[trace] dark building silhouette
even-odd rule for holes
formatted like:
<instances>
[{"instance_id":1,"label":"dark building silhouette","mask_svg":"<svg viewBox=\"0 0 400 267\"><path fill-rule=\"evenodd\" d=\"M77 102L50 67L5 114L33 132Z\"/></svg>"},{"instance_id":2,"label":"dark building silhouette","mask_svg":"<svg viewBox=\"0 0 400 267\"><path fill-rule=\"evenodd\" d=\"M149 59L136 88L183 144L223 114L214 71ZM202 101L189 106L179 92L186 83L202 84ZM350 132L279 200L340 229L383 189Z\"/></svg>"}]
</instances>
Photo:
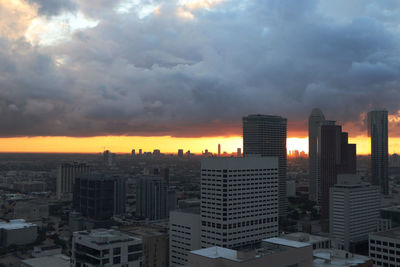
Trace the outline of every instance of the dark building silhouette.
<instances>
[{"instance_id":1,"label":"dark building silhouette","mask_svg":"<svg viewBox=\"0 0 400 267\"><path fill-rule=\"evenodd\" d=\"M149 176L138 179L136 185L136 216L140 218L146 218L152 220L157 220L164 219L168 217L168 187L167 183L164 178L156 176Z\"/></svg>"},{"instance_id":2,"label":"dark building silhouette","mask_svg":"<svg viewBox=\"0 0 400 267\"><path fill-rule=\"evenodd\" d=\"M376 110L368 112L368 134L371 138L371 172L372 178L371 180L373 185L377 185L381 187L381 193L388 195L389 193L388 166L388 112L385 110Z\"/></svg>"},{"instance_id":3,"label":"dark building silhouette","mask_svg":"<svg viewBox=\"0 0 400 267\"><path fill-rule=\"evenodd\" d=\"M287 164L286 137L287 139L287 119L279 116L263 115L250 115L243 118L243 147L244 157L254 155L258 155L264 157L278 157L279 173L279 215L281 218L286 216L288 204L287 205L286 188Z\"/></svg>"},{"instance_id":4,"label":"dark building silhouette","mask_svg":"<svg viewBox=\"0 0 400 267\"><path fill-rule=\"evenodd\" d=\"M356 174L356 144L348 144L348 134L342 131L342 127L339 125L322 125L321 128L319 153L320 161L320 171L321 175L320 192L321 220L329 220L329 200L330 188L334 186L337 182L337 174Z\"/></svg>"},{"instance_id":5,"label":"dark building silhouette","mask_svg":"<svg viewBox=\"0 0 400 267\"><path fill-rule=\"evenodd\" d=\"M73 203L73 207L74 211L78 212L86 218L96 220L108 220L114 215L125 214L126 189L125 184L125 179L109 173L96 173L77 175L74 186Z\"/></svg>"}]
</instances>

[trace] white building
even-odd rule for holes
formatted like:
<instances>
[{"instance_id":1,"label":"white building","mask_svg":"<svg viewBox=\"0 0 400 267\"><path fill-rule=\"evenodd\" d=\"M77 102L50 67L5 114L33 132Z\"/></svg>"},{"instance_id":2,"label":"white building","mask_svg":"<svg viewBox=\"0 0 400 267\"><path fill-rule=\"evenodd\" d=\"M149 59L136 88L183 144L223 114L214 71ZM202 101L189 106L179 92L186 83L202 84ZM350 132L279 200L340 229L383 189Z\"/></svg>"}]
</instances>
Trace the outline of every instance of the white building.
<instances>
[{"instance_id":1,"label":"white building","mask_svg":"<svg viewBox=\"0 0 400 267\"><path fill-rule=\"evenodd\" d=\"M25 245L30 244L36 241L37 237L37 225L31 223L27 223L22 219L15 220L10 220L10 222L0 222L0 234L1 246L6 247L12 245Z\"/></svg>"},{"instance_id":2,"label":"white building","mask_svg":"<svg viewBox=\"0 0 400 267\"><path fill-rule=\"evenodd\" d=\"M379 187L362 182L358 175L338 175L338 183L330 189L330 232L333 245L337 248L343 249L349 251L351 247L359 242L367 241L369 233L376 231L377 221L379 217L380 201Z\"/></svg>"},{"instance_id":3,"label":"white building","mask_svg":"<svg viewBox=\"0 0 400 267\"><path fill-rule=\"evenodd\" d=\"M63 164L58 167L58 171L56 185L56 189L57 199L60 199L64 197L69 198L73 197L72 196L73 188L73 183L74 185L76 175L80 173L89 173L90 171L90 166L84 163L79 163L75 162L72 164L68 164L70 163Z\"/></svg>"},{"instance_id":4,"label":"white building","mask_svg":"<svg viewBox=\"0 0 400 267\"><path fill-rule=\"evenodd\" d=\"M396 267L400 265L400 227L398 228L394 228L390 230L382 232L372 233L369 236L369 256L374 260L374 266L390 266L388 267L396 266Z\"/></svg>"},{"instance_id":5,"label":"white building","mask_svg":"<svg viewBox=\"0 0 400 267\"><path fill-rule=\"evenodd\" d=\"M200 210L198 206L194 208L189 208L170 212L170 219L169 238L170 242L169 247L170 267L184 266L187 264L188 256L189 252L193 250L201 249L200 238Z\"/></svg>"},{"instance_id":6,"label":"white building","mask_svg":"<svg viewBox=\"0 0 400 267\"><path fill-rule=\"evenodd\" d=\"M219 246L220 247L235 248L257 243L266 238L278 236L278 197L279 182L278 157L263 157L225 158L202 158L201 175L201 247Z\"/></svg>"},{"instance_id":7,"label":"white building","mask_svg":"<svg viewBox=\"0 0 400 267\"><path fill-rule=\"evenodd\" d=\"M115 230L97 229L96 230L75 232L73 233L71 266L80 267L108 266L123 267L138 267L142 266L142 240Z\"/></svg>"},{"instance_id":8,"label":"white building","mask_svg":"<svg viewBox=\"0 0 400 267\"><path fill-rule=\"evenodd\" d=\"M347 251L334 249L318 249L313 251L314 260L312 266L315 267L373 267L373 262L369 257L357 254L351 253Z\"/></svg>"}]
</instances>

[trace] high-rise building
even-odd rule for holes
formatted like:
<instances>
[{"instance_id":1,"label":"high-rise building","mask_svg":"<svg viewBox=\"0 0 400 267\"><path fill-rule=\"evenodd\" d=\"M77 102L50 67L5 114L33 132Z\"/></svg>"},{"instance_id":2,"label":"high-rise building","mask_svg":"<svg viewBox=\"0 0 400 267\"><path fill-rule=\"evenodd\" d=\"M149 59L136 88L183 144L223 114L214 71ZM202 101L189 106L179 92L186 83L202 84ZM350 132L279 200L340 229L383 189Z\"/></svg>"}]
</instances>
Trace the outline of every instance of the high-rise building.
<instances>
[{"instance_id":1,"label":"high-rise building","mask_svg":"<svg viewBox=\"0 0 400 267\"><path fill-rule=\"evenodd\" d=\"M142 149L139 149L139 156L142 156Z\"/></svg>"},{"instance_id":2,"label":"high-rise building","mask_svg":"<svg viewBox=\"0 0 400 267\"><path fill-rule=\"evenodd\" d=\"M216 246L234 248L257 244L263 239L278 236L278 190L279 178L278 157L245 157L241 158L233 157L214 157L212 158L203 158L201 164L201 243L202 247Z\"/></svg>"},{"instance_id":3,"label":"high-rise building","mask_svg":"<svg viewBox=\"0 0 400 267\"><path fill-rule=\"evenodd\" d=\"M201 248L200 239L200 210L199 206L194 208L189 208L173 211L170 212L170 217L169 238L170 242L169 249L169 257L170 255L169 266L174 267L186 266L188 259L188 255L191 250L196 250Z\"/></svg>"},{"instance_id":4,"label":"high-rise building","mask_svg":"<svg viewBox=\"0 0 400 267\"><path fill-rule=\"evenodd\" d=\"M237 148L237 157L241 157L242 156L241 149L242 148Z\"/></svg>"},{"instance_id":5,"label":"high-rise building","mask_svg":"<svg viewBox=\"0 0 400 267\"><path fill-rule=\"evenodd\" d=\"M115 153L111 153L109 150L105 150L103 153L103 160L105 165L109 167L111 167L115 165L116 154Z\"/></svg>"},{"instance_id":6,"label":"high-rise building","mask_svg":"<svg viewBox=\"0 0 400 267\"><path fill-rule=\"evenodd\" d=\"M354 248L361 242L368 241L368 233L376 231L378 218L379 218L380 200L379 187L368 184L361 181L360 177L356 175L347 174L345 175L339 175L337 184L330 189L330 233L333 244L337 248L343 249L349 251L349 250L354 252Z\"/></svg>"},{"instance_id":7,"label":"high-rise building","mask_svg":"<svg viewBox=\"0 0 400 267\"><path fill-rule=\"evenodd\" d=\"M75 232L73 233L72 246L71 266L78 267L112 266L119 267L139 267L143 265L143 259L142 240L115 230L97 229L96 230Z\"/></svg>"},{"instance_id":8,"label":"high-rise building","mask_svg":"<svg viewBox=\"0 0 400 267\"><path fill-rule=\"evenodd\" d=\"M75 178L77 174L84 173L89 173L91 168L90 167L90 166L85 163L79 163L75 162L71 164L69 163L63 164L58 167L57 179L56 184L56 189L57 199L60 199L65 197L68 198L72 198L73 186L75 182Z\"/></svg>"},{"instance_id":9,"label":"high-rise building","mask_svg":"<svg viewBox=\"0 0 400 267\"><path fill-rule=\"evenodd\" d=\"M354 144L348 144L348 134L341 131L342 129L340 125L325 124L320 127L318 159L319 169L316 170L320 173L317 176L319 181L318 185L319 201L321 209L321 218L324 220L329 220L329 200L330 188L334 186L337 182L337 174L356 174L356 148Z\"/></svg>"},{"instance_id":10,"label":"high-rise building","mask_svg":"<svg viewBox=\"0 0 400 267\"><path fill-rule=\"evenodd\" d=\"M164 219L168 217L168 186L164 178L156 176L149 176L138 179L136 183L136 216L142 218L146 218L150 220L157 220Z\"/></svg>"},{"instance_id":11,"label":"high-rise building","mask_svg":"<svg viewBox=\"0 0 400 267\"><path fill-rule=\"evenodd\" d=\"M222 155L221 154L221 146L222 145L218 144L218 156Z\"/></svg>"},{"instance_id":12,"label":"high-rise building","mask_svg":"<svg viewBox=\"0 0 400 267\"><path fill-rule=\"evenodd\" d=\"M318 188L317 182L318 170L318 139L319 129L321 122L325 121L325 117L320 109L314 108L309 117L308 125L309 127L309 199L314 201L318 200L317 188Z\"/></svg>"},{"instance_id":13,"label":"high-rise building","mask_svg":"<svg viewBox=\"0 0 400 267\"><path fill-rule=\"evenodd\" d=\"M284 217L286 216L288 204L287 205L286 188L287 164L287 152L286 148L287 128L287 119L279 116L261 115L250 115L243 118L243 146L244 158L253 155L258 155L264 157L278 157L279 179L279 216Z\"/></svg>"},{"instance_id":14,"label":"high-rise building","mask_svg":"<svg viewBox=\"0 0 400 267\"><path fill-rule=\"evenodd\" d=\"M184 152L183 149L179 149L178 152L177 156L179 157L183 157L184 156Z\"/></svg>"},{"instance_id":15,"label":"high-rise building","mask_svg":"<svg viewBox=\"0 0 400 267\"><path fill-rule=\"evenodd\" d=\"M368 134L371 138L371 168L372 184L380 186L382 194L389 195L388 166L388 112L385 110L375 110L368 113Z\"/></svg>"},{"instance_id":16,"label":"high-rise building","mask_svg":"<svg viewBox=\"0 0 400 267\"><path fill-rule=\"evenodd\" d=\"M81 174L77 176L74 186L73 203L73 210L80 213L85 217L89 219L100 220L108 220L114 215L125 214L126 191L125 186L125 179L118 176L107 173L94 172L90 174Z\"/></svg>"},{"instance_id":17,"label":"high-rise building","mask_svg":"<svg viewBox=\"0 0 400 267\"><path fill-rule=\"evenodd\" d=\"M132 149L131 154L131 155L133 158L136 154L135 149Z\"/></svg>"},{"instance_id":18,"label":"high-rise building","mask_svg":"<svg viewBox=\"0 0 400 267\"><path fill-rule=\"evenodd\" d=\"M395 228L388 230L369 234L369 256L374 260L374 266L396 266L396 267L400 265L400 261L399 257L400 253L400 228Z\"/></svg>"}]
</instances>

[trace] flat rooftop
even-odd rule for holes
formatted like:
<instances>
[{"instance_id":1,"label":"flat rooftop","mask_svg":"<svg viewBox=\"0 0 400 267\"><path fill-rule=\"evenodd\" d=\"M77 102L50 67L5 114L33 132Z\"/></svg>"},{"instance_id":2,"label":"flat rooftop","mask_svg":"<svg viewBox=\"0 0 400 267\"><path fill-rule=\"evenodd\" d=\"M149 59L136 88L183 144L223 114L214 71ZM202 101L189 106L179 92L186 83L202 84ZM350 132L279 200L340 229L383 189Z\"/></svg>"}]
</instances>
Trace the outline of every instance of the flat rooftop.
<instances>
[{"instance_id":1,"label":"flat rooftop","mask_svg":"<svg viewBox=\"0 0 400 267\"><path fill-rule=\"evenodd\" d=\"M230 249L220 247L216 246L212 246L214 247L210 247L198 250L192 251L190 252L193 254L213 259L220 258L228 259L231 260L235 261L239 261L238 257L237 256L237 251Z\"/></svg>"},{"instance_id":2,"label":"flat rooftop","mask_svg":"<svg viewBox=\"0 0 400 267\"><path fill-rule=\"evenodd\" d=\"M26 223L24 219L16 219L14 220L10 220L10 222L0 222L0 229L11 230L21 229L26 228L33 227L37 226L37 225L30 223Z\"/></svg>"},{"instance_id":3,"label":"flat rooftop","mask_svg":"<svg viewBox=\"0 0 400 267\"><path fill-rule=\"evenodd\" d=\"M396 239L400 239L400 227L399 227L389 230L380 232L372 233L371 235L375 236L379 236L389 238Z\"/></svg>"},{"instance_id":4,"label":"flat rooftop","mask_svg":"<svg viewBox=\"0 0 400 267\"><path fill-rule=\"evenodd\" d=\"M24 260L22 260L23 263L29 266L34 267L55 266L60 267L69 267L70 265L70 258L64 255L59 254L61 255L56 255L43 257L30 259Z\"/></svg>"},{"instance_id":5,"label":"flat rooftop","mask_svg":"<svg viewBox=\"0 0 400 267\"><path fill-rule=\"evenodd\" d=\"M74 237L75 237L81 241L89 243L100 245L107 243L114 242L127 242L136 240L140 240L140 239L119 231L118 230L110 229L94 229L94 230L87 231L89 230L76 232L73 233Z\"/></svg>"},{"instance_id":6,"label":"flat rooftop","mask_svg":"<svg viewBox=\"0 0 400 267\"><path fill-rule=\"evenodd\" d=\"M295 248L298 248L307 247L311 245L308 243L295 241L276 237L278 238L271 238L263 240L263 242L283 246Z\"/></svg>"},{"instance_id":7,"label":"flat rooftop","mask_svg":"<svg viewBox=\"0 0 400 267\"><path fill-rule=\"evenodd\" d=\"M295 232L297 233L292 233L282 236L282 238L296 241L300 242L311 243L321 242L325 241L329 241L330 239L329 237L313 235L307 233L299 232Z\"/></svg>"},{"instance_id":8,"label":"flat rooftop","mask_svg":"<svg viewBox=\"0 0 400 267\"><path fill-rule=\"evenodd\" d=\"M314 260L313 263L313 267L341 267L339 266L347 267L356 266L356 265L365 263L371 260L371 259L365 256L360 255L347 252L342 250L328 249L318 249L313 251Z\"/></svg>"}]
</instances>

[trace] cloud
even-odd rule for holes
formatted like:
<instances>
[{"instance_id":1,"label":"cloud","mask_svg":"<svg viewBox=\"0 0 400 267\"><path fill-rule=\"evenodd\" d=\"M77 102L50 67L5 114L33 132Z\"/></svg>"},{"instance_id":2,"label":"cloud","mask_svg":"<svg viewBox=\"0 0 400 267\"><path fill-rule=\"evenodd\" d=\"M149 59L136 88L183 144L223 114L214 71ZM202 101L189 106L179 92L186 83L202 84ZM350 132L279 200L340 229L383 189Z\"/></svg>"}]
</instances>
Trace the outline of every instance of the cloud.
<instances>
[{"instance_id":1,"label":"cloud","mask_svg":"<svg viewBox=\"0 0 400 267\"><path fill-rule=\"evenodd\" d=\"M71 38L52 44L31 43L1 31L0 49L0 122L3 126L0 136L46 135L55 136L137 135L206 136L241 134L241 117L251 113L279 114L288 118L290 131L300 135L307 131L306 120L313 107L320 107L328 118L344 124L344 129L353 136L367 133L361 115L373 108L387 108L392 115L390 134L399 137L400 133L395 126L400 108L400 68L399 45L400 37L399 18L393 14L400 11L400 6L394 1L357 1L357 5L343 1L331 2L312 0L301 1L291 0L243 1L239 4L235 1L152 1L136 0L132 2L79 0L74 2L74 7L52 5L42 1L37 3L40 8L47 7L49 12L39 11L41 18L68 10L76 13L80 12L98 23L88 28L80 28L71 33ZM22 36L31 20L27 20L17 36ZM154 6L158 12L142 12ZM179 10L191 15L186 17L179 16ZM348 6L347 12L340 12Z\"/></svg>"},{"instance_id":2,"label":"cloud","mask_svg":"<svg viewBox=\"0 0 400 267\"><path fill-rule=\"evenodd\" d=\"M72 11L76 10L77 6L77 5L74 0L29 0L29 2L38 5L39 9L39 13L47 16L51 16L58 15L62 12L68 11Z\"/></svg>"}]
</instances>

